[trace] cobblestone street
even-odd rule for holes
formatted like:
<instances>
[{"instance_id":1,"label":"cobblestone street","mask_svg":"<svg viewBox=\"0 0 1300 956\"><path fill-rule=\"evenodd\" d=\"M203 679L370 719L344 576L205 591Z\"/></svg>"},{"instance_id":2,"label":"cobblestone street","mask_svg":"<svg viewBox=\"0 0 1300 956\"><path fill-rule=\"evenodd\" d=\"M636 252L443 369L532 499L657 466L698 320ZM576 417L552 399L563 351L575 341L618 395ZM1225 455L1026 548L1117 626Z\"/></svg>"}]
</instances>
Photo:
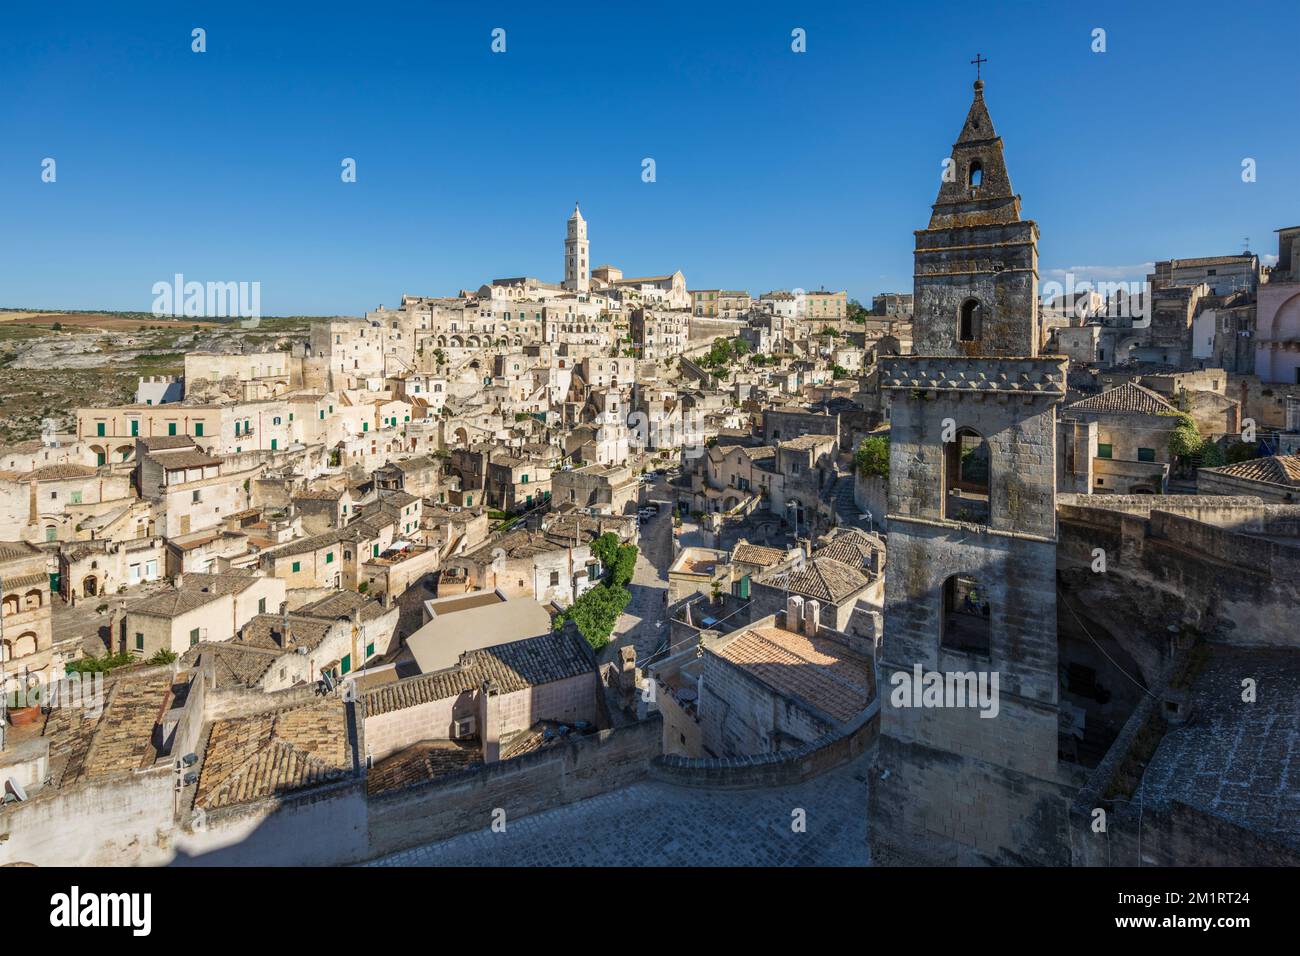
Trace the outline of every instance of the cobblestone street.
<instances>
[{"instance_id":1,"label":"cobblestone street","mask_svg":"<svg viewBox=\"0 0 1300 956\"><path fill-rule=\"evenodd\" d=\"M394 854L367 864L395 866L790 866L862 866L870 864L866 838L867 781L872 756L870 751L853 762L799 786L765 790L727 791L686 788L658 782L646 782L518 820L507 820L505 832L494 833L488 828ZM795 810L805 810L806 832L794 832Z\"/></svg>"},{"instance_id":2,"label":"cobblestone street","mask_svg":"<svg viewBox=\"0 0 1300 956\"><path fill-rule=\"evenodd\" d=\"M638 661L643 661L657 649L667 636L668 631L665 619L667 584L667 571L673 559L671 510L666 507L641 527L637 561L629 588L632 599L617 623L610 644L602 653L601 660L617 660L617 649L630 643L636 647ZM651 488L649 497L662 497L657 490Z\"/></svg>"}]
</instances>

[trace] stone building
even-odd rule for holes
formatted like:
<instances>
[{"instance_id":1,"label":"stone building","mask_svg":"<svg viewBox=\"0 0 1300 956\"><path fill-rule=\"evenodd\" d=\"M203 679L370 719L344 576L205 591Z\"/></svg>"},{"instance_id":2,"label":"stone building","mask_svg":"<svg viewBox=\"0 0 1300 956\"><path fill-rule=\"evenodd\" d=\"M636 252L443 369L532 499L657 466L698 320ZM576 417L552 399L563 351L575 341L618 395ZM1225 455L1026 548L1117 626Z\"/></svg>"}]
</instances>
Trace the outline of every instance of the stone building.
<instances>
[{"instance_id":1,"label":"stone building","mask_svg":"<svg viewBox=\"0 0 1300 956\"><path fill-rule=\"evenodd\" d=\"M873 854L938 863L1067 862L1065 795L1057 764L1057 656L1055 573L1056 405L1065 395L1066 358L1039 356L1042 335L1037 295L1037 225L1020 216L1020 198L1012 189L1002 151L977 79L973 103L957 140L928 227L915 232L914 355L881 360L880 383L891 395L891 448L884 633L879 662L882 681L926 671L948 684L1000 680L1000 707L992 720L965 695L951 694L947 706L920 706L883 690L877 772L868 815Z\"/></svg>"},{"instance_id":2,"label":"stone building","mask_svg":"<svg viewBox=\"0 0 1300 956\"><path fill-rule=\"evenodd\" d=\"M1178 422L1177 409L1159 394L1138 384L1130 382L1066 406L1062 413L1063 422L1096 422L1096 453L1091 463L1093 490L1106 494L1164 494L1171 463L1168 441Z\"/></svg>"},{"instance_id":3,"label":"stone building","mask_svg":"<svg viewBox=\"0 0 1300 956\"><path fill-rule=\"evenodd\" d=\"M10 682L30 676L47 677L61 668L53 666L62 662L53 660L53 635L51 623L51 594L46 554L26 542L0 541L0 588L3 598L0 656L5 673L5 682L0 691L8 692Z\"/></svg>"},{"instance_id":4,"label":"stone building","mask_svg":"<svg viewBox=\"0 0 1300 956\"><path fill-rule=\"evenodd\" d=\"M843 732L866 714L876 692L870 651L851 637L819 623L817 603L792 595L782 612L767 616L718 638L701 640L703 661L698 688L699 753L690 756L723 757L764 754L796 749L838 731Z\"/></svg>"}]
</instances>

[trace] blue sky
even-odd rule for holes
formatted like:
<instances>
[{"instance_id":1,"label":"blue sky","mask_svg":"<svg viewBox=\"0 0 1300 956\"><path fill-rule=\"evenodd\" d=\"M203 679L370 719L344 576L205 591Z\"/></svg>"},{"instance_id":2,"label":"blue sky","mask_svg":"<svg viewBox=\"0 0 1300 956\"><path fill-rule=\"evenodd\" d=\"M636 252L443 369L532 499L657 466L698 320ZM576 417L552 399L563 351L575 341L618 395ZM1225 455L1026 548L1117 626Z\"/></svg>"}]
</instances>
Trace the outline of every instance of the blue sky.
<instances>
[{"instance_id":1,"label":"blue sky","mask_svg":"<svg viewBox=\"0 0 1300 956\"><path fill-rule=\"evenodd\" d=\"M409 294L447 294L510 274L560 280L564 222L578 197L590 225L592 258L636 275L683 269L691 288L844 288L865 302L875 291L911 289L912 230L926 225L941 167L969 107L975 52L985 55L986 96L1025 215L1039 221L1042 279L1072 267L1092 276L1138 278L1151 259L1240 251L1275 252L1274 228L1300 223L1300 117L1296 116L1294 71L1297 5L1120 3L706 4L528 4L172 2L6 4L0 14L0 306L148 310L158 280L260 281L264 314L354 314ZM191 53L191 28L207 30L207 53ZM342 158L357 160L357 183L340 182ZM807 30L807 53L791 53L791 29ZM642 158L655 158L657 182L641 182ZM490 52L494 27L506 29L506 53ZM43 158L57 160L57 182L41 182ZM1241 182L1243 158L1257 161L1257 182ZM1091 31L1105 28L1107 52L1093 54Z\"/></svg>"}]
</instances>

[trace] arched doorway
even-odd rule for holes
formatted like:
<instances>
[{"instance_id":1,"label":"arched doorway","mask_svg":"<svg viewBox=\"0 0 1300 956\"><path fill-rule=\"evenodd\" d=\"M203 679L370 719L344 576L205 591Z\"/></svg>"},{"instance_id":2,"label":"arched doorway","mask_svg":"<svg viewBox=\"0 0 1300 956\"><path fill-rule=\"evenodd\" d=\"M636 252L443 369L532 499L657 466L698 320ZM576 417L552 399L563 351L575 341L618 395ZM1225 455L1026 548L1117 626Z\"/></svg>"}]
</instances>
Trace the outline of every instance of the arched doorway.
<instances>
[{"instance_id":1,"label":"arched doorway","mask_svg":"<svg viewBox=\"0 0 1300 956\"><path fill-rule=\"evenodd\" d=\"M89 597L96 596L98 592L98 581L95 575L88 575L83 579L82 590L84 596Z\"/></svg>"}]
</instances>

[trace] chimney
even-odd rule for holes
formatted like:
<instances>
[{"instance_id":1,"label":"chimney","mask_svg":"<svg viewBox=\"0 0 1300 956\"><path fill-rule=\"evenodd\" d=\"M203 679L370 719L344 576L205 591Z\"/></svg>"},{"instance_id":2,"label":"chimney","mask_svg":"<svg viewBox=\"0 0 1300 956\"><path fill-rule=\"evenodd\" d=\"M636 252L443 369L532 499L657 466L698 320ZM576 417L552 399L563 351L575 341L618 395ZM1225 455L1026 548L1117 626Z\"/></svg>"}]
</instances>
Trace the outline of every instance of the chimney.
<instances>
[{"instance_id":1,"label":"chimney","mask_svg":"<svg viewBox=\"0 0 1300 956\"><path fill-rule=\"evenodd\" d=\"M820 602L814 599L809 599L804 606L804 615L805 627L804 632L808 637L815 637L819 629L819 614L821 605Z\"/></svg>"},{"instance_id":2,"label":"chimney","mask_svg":"<svg viewBox=\"0 0 1300 956\"><path fill-rule=\"evenodd\" d=\"M499 730L500 726L499 707L499 689L493 681L485 680L481 688L479 729L484 762L488 764L500 761L500 749Z\"/></svg>"},{"instance_id":3,"label":"chimney","mask_svg":"<svg viewBox=\"0 0 1300 956\"><path fill-rule=\"evenodd\" d=\"M802 596L793 594L787 596L785 629L797 633L802 633L802 622L804 603Z\"/></svg>"}]
</instances>

